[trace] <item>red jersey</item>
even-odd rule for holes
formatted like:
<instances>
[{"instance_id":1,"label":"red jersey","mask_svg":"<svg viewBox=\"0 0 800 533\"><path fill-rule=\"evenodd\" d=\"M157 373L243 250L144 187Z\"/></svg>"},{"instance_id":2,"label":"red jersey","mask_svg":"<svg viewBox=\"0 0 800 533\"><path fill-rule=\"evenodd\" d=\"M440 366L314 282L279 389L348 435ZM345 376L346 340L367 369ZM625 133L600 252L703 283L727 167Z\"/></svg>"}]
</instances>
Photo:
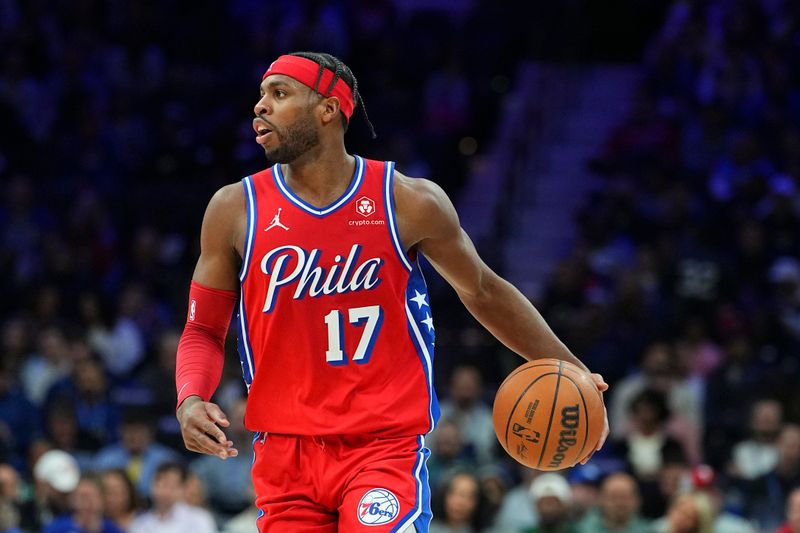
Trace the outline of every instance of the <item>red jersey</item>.
<instances>
[{"instance_id":1,"label":"red jersey","mask_svg":"<svg viewBox=\"0 0 800 533\"><path fill-rule=\"evenodd\" d=\"M390 437L429 433L440 415L432 381L434 332L425 282L415 256L404 253L398 236L393 206L394 163L366 160L356 155L356 170L350 185L341 197L322 209L301 200L285 183L279 164L243 179L247 203L247 235L240 277L241 295L238 309L239 349L245 382L249 392L245 422L250 431L303 435L379 434Z\"/></svg>"}]
</instances>

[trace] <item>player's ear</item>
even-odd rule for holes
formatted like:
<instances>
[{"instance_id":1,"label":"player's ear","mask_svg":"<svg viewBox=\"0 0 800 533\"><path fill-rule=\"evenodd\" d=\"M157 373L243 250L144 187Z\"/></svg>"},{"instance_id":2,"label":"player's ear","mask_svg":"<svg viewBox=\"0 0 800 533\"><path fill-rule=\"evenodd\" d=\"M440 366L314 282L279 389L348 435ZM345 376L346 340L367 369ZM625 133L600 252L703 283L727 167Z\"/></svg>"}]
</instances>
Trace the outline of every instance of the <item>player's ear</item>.
<instances>
[{"instance_id":1,"label":"player's ear","mask_svg":"<svg viewBox=\"0 0 800 533\"><path fill-rule=\"evenodd\" d=\"M340 108L340 103L338 97L333 96L333 97L324 98L321 102L321 116L322 122L326 125L332 121L338 120Z\"/></svg>"}]
</instances>

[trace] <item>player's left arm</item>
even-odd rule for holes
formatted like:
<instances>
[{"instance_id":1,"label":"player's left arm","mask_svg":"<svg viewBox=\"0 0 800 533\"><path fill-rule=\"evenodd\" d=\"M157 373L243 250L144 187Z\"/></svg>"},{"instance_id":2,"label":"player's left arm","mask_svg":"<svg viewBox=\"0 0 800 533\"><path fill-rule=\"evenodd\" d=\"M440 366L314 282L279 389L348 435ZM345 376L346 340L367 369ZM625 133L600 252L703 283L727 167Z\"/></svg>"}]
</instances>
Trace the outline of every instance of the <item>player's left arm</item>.
<instances>
[{"instance_id":1,"label":"player's left arm","mask_svg":"<svg viewBox=\"0 0 800 533\"><path fill-rule=\"evenodd\" d=\"M593 373L561 342L532 303L517 289L490 269L479 256L470 238L462 228L453 204L441 188L429 180L408 178L396 172L394 191L400 237L407 249L415 248L422 253L455 290L461 300L473 316L505 346L529 360L552 357L573 363L590 373L600 392L607 390L608 386L599 374ZM600 441L601 447L608 431L606 422L606 429Z\"/></svg>"}]
</instances>

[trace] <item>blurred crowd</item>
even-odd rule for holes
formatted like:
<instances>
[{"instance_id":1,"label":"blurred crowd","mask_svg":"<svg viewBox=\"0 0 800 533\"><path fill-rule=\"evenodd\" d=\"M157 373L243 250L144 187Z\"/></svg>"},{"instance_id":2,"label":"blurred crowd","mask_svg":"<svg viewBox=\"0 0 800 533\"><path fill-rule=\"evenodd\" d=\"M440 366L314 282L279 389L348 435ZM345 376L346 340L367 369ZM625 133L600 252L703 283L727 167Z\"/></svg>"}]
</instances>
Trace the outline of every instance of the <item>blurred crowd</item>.
<instances>
[{"instance_id":1,"label":"blurred crowd","mask_svg":"<svg viewBox=\"0 0 800 533\"><path fill-rule=\"evenodd\" d=\"M479 148L488 141L513 69L525 56L525 17L508 17L492 2L444 2L435 9L401 9L389 0L168 2L1 0L0 5L0 295L0 533L63 532L256 531L248 452L226 461L185 452L175 418L174 361L203 210L215 189L265 165L248 123L262 70L278 52L324 49L351 65L379 137L374 144L357 115L348 135L350 148L371 158L393 158L407 175L431 176L457 198L473 154L459 152L460 138L471 136ZM695 533L800 532L800 357L800 203L800 4L788 0L674 1L642 59L642 82L631 110L590 165L604 180L576 216L581 239L557 267L538 306L567 345L612 385L607 400L613 434L589 464L561 473L541 474L514 464L499 448L492 427L491 398L504 374L492 360L508 356L474 329L447 321L459 302L442 295L437 308L442 422L429 438L435 533ZM231 337L227 365L216 399L233 423L228 433L240 452L250 449L251 437L241 422L246 399ZM506 32L482 31L502 21Z\"/></svg>"}]
</instances>

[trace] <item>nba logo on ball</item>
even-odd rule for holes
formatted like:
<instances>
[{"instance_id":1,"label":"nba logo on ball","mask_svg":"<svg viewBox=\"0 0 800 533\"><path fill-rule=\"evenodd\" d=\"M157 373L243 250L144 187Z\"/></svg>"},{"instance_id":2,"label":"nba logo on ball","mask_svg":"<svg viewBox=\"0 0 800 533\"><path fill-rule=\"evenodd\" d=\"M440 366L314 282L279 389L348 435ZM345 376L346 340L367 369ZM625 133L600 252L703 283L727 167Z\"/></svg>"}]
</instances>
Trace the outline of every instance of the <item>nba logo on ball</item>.
<instances>
[{"instance_id":1,"label":"nba logo on ball","mask_svg":"<svg viewBox=\"0 0 800 533\"><path fill-rule=\"evenodd\" d=\"M386 524L394 520L399 514L399 502L393 493L388 490L380 488L376 488L369 491L364 495L359 503L357 512L359 521L363 524L368 526Z\"/></svg>"}]
</instances>

